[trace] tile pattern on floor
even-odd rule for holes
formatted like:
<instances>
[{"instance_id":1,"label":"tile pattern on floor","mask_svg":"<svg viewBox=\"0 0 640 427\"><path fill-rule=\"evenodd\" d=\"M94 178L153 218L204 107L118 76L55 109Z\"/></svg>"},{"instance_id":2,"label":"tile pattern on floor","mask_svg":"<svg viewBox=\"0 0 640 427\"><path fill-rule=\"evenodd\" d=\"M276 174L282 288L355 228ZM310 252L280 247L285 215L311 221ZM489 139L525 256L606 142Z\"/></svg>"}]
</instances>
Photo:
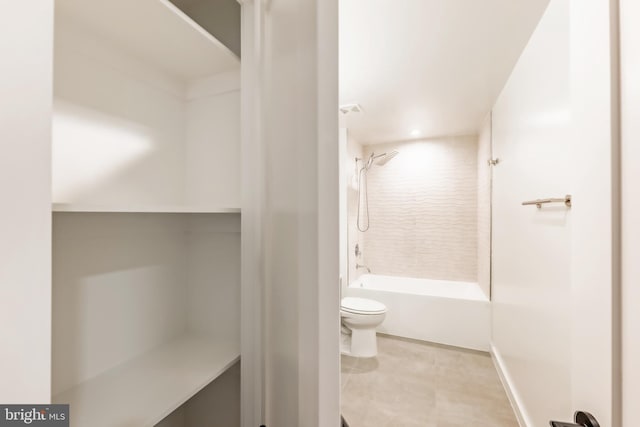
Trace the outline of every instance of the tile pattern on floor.
<instances>
[{"instance_id":1,"label":"tile pattern on floor","mask_svg":"<svg viewBox=\"0 0 640 427\"><path fill-rule=\"evenodd\" d=\"M342 355L342 412L350 427L451 427L457 426L494 427L519 427L514 414L489 354L485 353L394 337L378 335L378 357L369 359L359 359Z\"/></svg>"}]
</instances>

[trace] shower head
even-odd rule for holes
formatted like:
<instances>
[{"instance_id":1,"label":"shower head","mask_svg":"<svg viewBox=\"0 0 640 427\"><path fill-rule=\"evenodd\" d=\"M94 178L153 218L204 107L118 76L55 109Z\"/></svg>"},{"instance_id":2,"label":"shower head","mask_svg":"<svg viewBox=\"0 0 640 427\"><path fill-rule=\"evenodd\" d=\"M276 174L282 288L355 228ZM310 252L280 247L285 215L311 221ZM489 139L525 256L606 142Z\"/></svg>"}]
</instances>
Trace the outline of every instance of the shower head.
<instances>
[{"instance_id":1,"label":"shower head","mask_svg":"<svg viewBox=\"0 0 640 427\"><path fill-rule=\"evenodd\" d=\"M384 153L377 155L373 152L370 155L367 160L364 164L362 168L365 172L369 170L374 163L379 166L383 166L399 153L399 152L395 150L389 153ZM356 162L364 159L356 158Z\"/></svg>"},{"instance_id":2,"label":"shower head","mask_svg":"<svg viewBox=\"0 0 640 427\"><path fill-rule=\"evenodd\" d=\"M383 166L396 156L399 152L395 150L389 153L385 153L379 156L378 157L377 155L378 159L375 163L379 166Z\"/></svg>"},{"instance_id":3,"label":"shower head","mask_svg":"<svg viewBox=\"0 0 640 427\"><path fill-rule=\"evenodd\" d=\"M363 158L355 157L355 163L357 171L358 181L357 189L358 193L357 227L359 231L366 232L369 228L369 213L367 176L369 170L374 163L379 166L383 166L400 153L395 150L394 151L377 155L373 151L365 162ZM361 206L363 207L366 213L363 218L361 214ZM358 162L362 162L364 164L358 170Z\"/></svg>"}]
</instances>

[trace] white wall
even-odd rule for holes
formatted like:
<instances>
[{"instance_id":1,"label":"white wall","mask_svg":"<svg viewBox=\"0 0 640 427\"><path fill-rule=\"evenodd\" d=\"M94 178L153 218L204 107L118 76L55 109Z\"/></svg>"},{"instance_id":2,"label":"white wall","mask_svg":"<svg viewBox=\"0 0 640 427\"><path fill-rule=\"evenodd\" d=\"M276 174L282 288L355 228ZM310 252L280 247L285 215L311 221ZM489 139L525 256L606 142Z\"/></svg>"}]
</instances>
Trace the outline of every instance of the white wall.
<instances>
[{"instance_id":1,"label":"white wall","mask_svg":"<svg viewBox=\"0 0 640 427\"><path fill-rule=\"evenodd\" d=\"M400 153L383 166L373 165L367 175L370 224L369 230L360 236L363 243L363 261L374 273L385 275L473 282L477 282L477 136L455 136L408 142L370 145L364 147L364 158L368 159L372 152L379 154L396 150Z\"/></svg>"},{"instance_id":2,"label":"white wall","mask_svg":"<svg viewBox=\"0 0 640 427\"><path fill-rule=\"evenodd\" d=\"M491 114L489 114L482 123L478 137L477 182L478 187L477 195L477 281L480 287L489 299L491 295L491 203L492 181L492 167L488 164L488 160L492 158L492 153Z\"/></svg>"},{"instance_id":3,"label":"white wall","mask_svg":"<svg viewBox=\"0 0 640 427\"><path fill-rule=\"evenodd\" d=\"M56 23L55 44L55 97L53 129L53 198L55 202L113 206L186 205L196 207L240 207L240 80L238 71L226 72L189 82L175 78L140 60L112 42L61 17Z\"/></svg>"},{"instance_id":4,"label":"white wall","mask_svg":"<svg viewBox=\"0 0 640 427\"><path fill-rule=\"evenodd\" d=\"M53 227L53 386L54 395L185 333L204 335L215 341L239 342L239 312L240 254L239 215L223 214L55 213Z\"/></svg>"},{"instance_id":5,"label":"white wall","mask_svg":"<svg viewBox=\"0 0 640 427\"><path fill-rule=\"evenodd\" d=\"M187 279L186 283L187 303L187 320L189 330L213 337L217 340L228 342L239 342L240 332L240 220L239 215L221 214L192 214L187 217ZM184 281L181 288L185 291Z\"/></svg>"},{"instance_id":6,"label":"white wall","mask_svg":"<svg viewBox=\"0 0 640 427\"><path fill-rule=\"evenodd\" d=\"M538 209L534 206L522 206L521 202L538 198L561 197L572 192L572 168L575 163L571 142L569 61L570 45L569 0L552 0L512 73L493 110L493 156L501 160L493 172L493 279L492 286L493 330L492 337L493 351L519 409L522 423L529 427L548 425L549 419L570 420L574 409L571 398L572 392L571 361L572 345L571 286L572 281L571 256L573 210L559 204ZM573 209L583 209L578 205Z\"/></svg>"},{"instance_id":7,"label":"white wall","mask_svg":"<svg viewBox=\"0 0 640 427\"><path fill-rule=\"evenodd\" d=\"M350 157L348 153L348 132L346 128L340 127L338 140L339 148L339 220L339 255L340 269L341 295L348 284L349 278L349 271L348 252L349 242L348 235L349 231L348 216L348 192L349 182L352 172L346 168Z\"/></svg>"},{"instance_id":8,"label":"white wall","mask_svg":"<svg viewBox=\"0 0 640 427\"><path fill-rule=\"evenodd\" d=\"M50 136L51 132L53 0L40 0L29 2L0 1L0 67L2 74L0 81L0 193L3 199L0 215L0 298L2 305L0 312L0 378L0 400L4 403L46 403L50 401L51 258L50 237L51 223L50 202L51 172Z\"/></svg>"},{"instance_id":9,"label":"white wall","mask_svg":"<svg viewBox=\"0 0 640 427\"><path fill-rule=\"evenodd\" d=\"M575 201L572 211L572 239L571 254L572 276L571 300L572 324L571 338L572 398L573 409L582 409L592 412L602 425L620 426L619 363L618 321L619 315L619 214L619 99L617 87L619 76L617 55L617 0L571 0L571 38L570 67L572 128L572 193ZM589 351L583 351L586 342L590 343Z\"/></svg>"},{"instance_id":10,"label":"white wall","mask_svg":"<svg viewBox=\"0 0 640 427\"><path fill-rule=\"evenodd\" d=\"M637 407L640 400L640 315L637 304L640 299L640 235L640 188L638 184L640 180L640 143L640 123L637 118L640 107L640 54L640 29L637 24L640 19L640 3L634 0L622 0L620 4L621 32L622 149L622 301L622 393L623 427L633 427L637 422Z\"/></svg>"},{"instance_id":11,"label":"white wall","mask_svg":"<svg viewBox=\"0 0 640 427\"><path fill-rule=\"evenodd\" d=\"M167 214L112 214L56 213L53 224L53 388L54 395L95 376L117 365L175 337L187 329L186 257L185 227L182 216Z\"/></svg>"},{"instance_id":12,"label":"white wall","mask_svg":"<svg viewBox=\"0 0 640 427\"><path fill-rule=\"evenodd\" d=\"M238 71L219 74L203 80L190 83L188 89L188 100L186 106L186 151L185 155L186 165L185 194L188 205L207 205L215 201L216 205L222 207L240 207L240 201L240 138L240 82Z\"/></svg>"},{"instance_id":13,"label":"white wall","mask_svg":"<svg viewBox=\"0 0 640 427\"><path fill-rule=\"evenodd\" d=\"M230 368L155 426L156 427L200 427L205 426L236 427L240 426L240 370L240 362Z\"/></svg>"},{"instance_id":14,"label":"white wall","mask_svg":"<svg viewBox=\"0 0 640 427\"><path fill-rule=\"evenodd\" d=\"M363 234L357 227L358 191L358 176L359 170L362 166L362 162L356 162L356 158L362 159L364 155L362 145L350 137L347 143L347 157L345 166L347 177L346 189L347 195L347 214L346 218L347 222L348 248L347 248L348 276L347 284L357 279L361 274L366 273L366 270L360 269L356 269L356 264L364 264L363 255L356 257L355 252L356 243L362 253L365 249Z\"/></svg>"},{"instance_id":15,"label":"white wall","mask_svg":"<svg viewBox=\"0 0 640 427\"><path fill-rule=\"evenodd\" d=\"M55 202L109 205L180 204L184 199L185 113L183 97L184 85L132 56L121 53L122 49L88 31L79 29L74 24L61 19L56 21L55 48L54 92L56 99L53 126L53 198Z\"/></svg>"},{"instance_id":16,"label":"white wall","mask_svg":"<svg viewBox=\"0 0 640 427\"><path fill-rule=\"evenodd\" d=\"M266 164L263 160L264 154L261 126L262 91L259 76L262 61L258 53L262 43L262 30L260 24L263 12L261 3L242 2L242 49L245 53L245 57L241 64L241 123L243 124L241 134L241 204L242 208L241 223L241 408L241 427L254 427L264 422L264 380L265 372L264 363L265 347L264 343L265 289L266 275L264 270L265 254L265 234L263 230L265 218L265 184L264 180Z\"/></svg>"},{"instance_id":17,"label":"white wall","mask_svg":"<svg viewBox=\"0 0 640 427\"><path fill-rule=\"evenodd\" d=\"M243 170L250 170L243 182L243 258L243 314L247 314L249 338L243 338L243 354L253 361L254 352L262 350L260 340L254 338L255 331L263 331L264 364L253 368L247 381L254 395L264 394L264 425L308 427L339 425L339 331L338 116L337 45L338 1L306 1L274 0L266 6L260 2L243 3L243 58L243 73L242 90L247 94L243 108L243 125L246 129L243 139ZM258 306L262 289L264 293L264 317L251 317L249 310ZM264 391L256 388L261 370L264 374ZM243 401L256 408L252 395L244 395ZM242 425L253 426L249 417L245 417Z\"/></svg>"}]
</instances>

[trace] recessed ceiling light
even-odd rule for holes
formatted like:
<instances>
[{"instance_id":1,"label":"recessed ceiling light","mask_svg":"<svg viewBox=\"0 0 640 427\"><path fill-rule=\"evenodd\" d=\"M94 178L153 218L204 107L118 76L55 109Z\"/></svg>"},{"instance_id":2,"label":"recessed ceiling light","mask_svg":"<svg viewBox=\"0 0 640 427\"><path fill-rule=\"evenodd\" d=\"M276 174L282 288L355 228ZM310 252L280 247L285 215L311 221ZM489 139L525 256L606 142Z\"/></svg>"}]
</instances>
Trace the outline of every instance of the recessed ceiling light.
<instances>
[{"instance_id":1,"label":"recessed ceiling light","mask_svg":"<svg viewBox=\"0 0 640 427\"><path fill-rule=\"evenodd\" d=\"M418 129L414 129L410 131L410 135L413 137L417 137L421 135L421 131Z\"/></svg>"}]
</instances>

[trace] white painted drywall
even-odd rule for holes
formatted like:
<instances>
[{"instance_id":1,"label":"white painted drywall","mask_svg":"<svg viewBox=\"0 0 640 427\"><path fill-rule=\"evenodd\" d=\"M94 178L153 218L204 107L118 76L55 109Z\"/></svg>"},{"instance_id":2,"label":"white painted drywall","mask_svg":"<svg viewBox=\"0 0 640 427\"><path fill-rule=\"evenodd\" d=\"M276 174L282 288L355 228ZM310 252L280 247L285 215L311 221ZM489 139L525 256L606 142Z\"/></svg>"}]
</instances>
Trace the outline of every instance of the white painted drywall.
<instances>
[{"instance_id":1,"label":"white painted drywall","mask_svg":"<svg viewBox=\"0 0 640 427\"><path fill-rule=\"evenodd\" d=\"M337 0L293 2L286 0L275 0L266 6L258 2L251 5L243 4L243 18L253 29L248 34L258 45L243 45L243 57L255 58L243 72L242 88L250 102L259 102L255 108L246 107L242 123L249 135L243 144L243 168L258 172L246 175L243 209L251 215L246 230L243 217L243 242L256 244L257 251L243 252L243 286L249 291L264 282L264 425L329 426L339 425L339 252L337 70ZM243 353L254 349L255 342L243 344ZM245 309L252 303L244 292ZM258 272L251 264L265 267ZM263 194L251 189L265 188ZM255 328L261 323L249 320Z\"/></svg>"},{"instance_id":2,"label":"white painted drywall","mask_svg":"<svg viewBox=\"0 0 640 427\"><path fill-rule=\"evenodd\" d=\"M340 280L341 290L341 296L348 283L348 273L349 269L348 254L349 241L348 236L348 191L350 177L352 173L352 169L346 168L349 163L348 142L348 132L346 128L341 127L339 131L339 137L338 139L339 149L339 240Z\"/></svg>"},{"instance_id":3,"label":"white painted drywall","mask_svg":"<svg viewBox=\"0 0 640 427\"><path fill-rule=\"evenodd\" d=\"M347 252L348 264L348 281L347 285L357 279L362 274L367 272L363 269L356 269L356 264L364 264L363 255L365 248L363 233L359 231L357 227L358 205L358 183L359 169L363 166L361 161L356 162L356 158L363 159L363 146L349 136L347 143L347 158L346 169L348 177L347 196L348 248ZM361 254L356 258L355 249L357 244Z\"/></svg>"},{"instance_id":4,"label":"white painted drywall","mask_svg":"<svg viewBox=\"0 0 640 427\"><path fill-rule=\"evenodd\" d=\"M53 127L53 198L55 202L101 205L126 205L181 204L184 198L185 114L183 96L185 88L183 83L142 62L89 31L79 29L71 22L57 21L55 39L55 107Z\"/></svg>"},{"instance_id":5,"label":"white painted drywall","mask_svg":"<svg viewBox=\"0 0 640 427\"><path fill-rule=\"evenodd\" d=\"M54 215L53 240L53 393L56 394L187 332L207 335L210 339L230 342L239 342L239 242L239 214L188 214L58 213Z\"/></svg>"},{"instance_id":6,"label":"white painted drywall","mask_svg":"<svg viewBox=\"0 0 640 427\"><path fill-rule=\"evenodd\" d=\"M538 209L534 206L521 206L522 201L550 197L561 197L572 192L572 170L574 162L571 140L569 63L570 31L569 0L552 0L512 73L493 110L493 155L501 160L493 172L493 272L492 295L493 321L492 344L503 374L510 382L508 386L517 403L524 425L530 427L547 425L550 419L571 420L573 411L571 396L571 353L572 349L571 310L571 232L573 209L583 209L578 203L571 211L561 204Z\"/></svg>"},{"instance_id":7,"label":"white painted drywall","mask_svg":"<svg viewBox=\"0 0 640 427\"><path fill-rule=\"evenodd\" d=\"M191 206L208 205L213 204L225 207L240 207L240 107L239 72L233 72L213 76L203 81L191 82L187 88L189 99L186 104L185 189L186 203Z\"/></svg>"},{"instance_id":8,"label":"white painted drywall","mask_svg":"<svg viewBox=\"0 0 640 427\"><path fill-rule=\"evenodd\" d=\"M55 93L56 97L53 132L53 201L60 203L106 206L128 206L188 205L195 209L210 207L240 207L240 99L238 71L231 71L188 82L172 77L151 64L146 63L111 41L78 26L74 22L61 18L56 27L55 72Z\"/></svg>"},{"instance_id":9,"label":"white painted drywall","mask_svg":"<svg viewBox=\"0 0 640 427\"><path fill-rule=\"evenodd\" d=\"M54 215L53 230L53 390L54 395L176 337L187 329L187 283L185 227L182 216L167 214L109 214L59 213Z\"/></svg>"},{"instance_id":10,"label":"white painted drywall","mask_svg":"<svg viewBox=\"0 0 640 427\"><path fill-rule=\"evenodd\" d=\"M31 2L0 1L0 67L2 74L0 81L0 193L3 199L0 214L0 325L0 400L4 403L50 403L51 255L50 173L51 158L50 139L51 131L53 47L53 0L40 0Z\"/></svg>"},{"instance_id":11,"label":"white painted drywall","mask_svg":"<svg viewBox=\"0 0 640 427\"><path fill-rule=\"evenodd\" d=\"M261 121L262 98L259 74L262 62L259 53L262 43L262 31L261 24L263 3L242 2L242 50L246 53L241 65L241 123L243 124L241 134L241 210L241 361L241 427L254 427L264 422L264 359L265 279L265 236L263 232L265 212L266 185L263 178L265 174L264 149L262 140Z\"/></svg>"},{"instance_id":12,"label":"white painted drywall","mask_svg":"<svg viewBox=\"0 0 640 427\"><path fill-rule=\"evenodd\" d=\"M239 427L241 410L239 397L240 393L240 363L238 362L223 374L197 394L185 404L185 427L199 427L207 425L216 426L220 426Z\"/></svg>"},{"instance_id":13,"label":"white painted drywall","mask_svg":"<svg viewBox=\"0 0 640 427\"><path fill-rule=\"evenodd\" d=\"M619 217L617 194L619 190L618 103L617 82L619 75L617 68L617 44L615 35L618 30L615 10L618 4L617 0L571 0L571 49L570 53L571 113L573 122L571 164L573 197L571 261L572 271L571 303L572 313L571 350L572 410L588 410L597 417L601 425L619 426L619 376L615 373L619 368L619 345L616 319L619 315L619 237L617 232Z\"/></svg>"},{"instance_id":14,"label":"white painted drywall","mask_svg":"<svg viewBox=\"0 0 640 427\"><path fill-rule=\"evenodd\" d=\"M240 387L240 363L237 363L191 398L154 427L201 427L206 425L230 427L238 427L240 423L240 415L241 411L239 403Z\"/></svg>"},{"instance_id":15,"label":"white painted drywall","mask_svg":"<svg viewBox=\"0 0 640 427\"><path fill-rule=\"evenodd\" d=\"M492 167L487 163L492 157L491 114L489 114L482 123L478 137L477 166L477 241L477 281L487 298L491 298L491 203L492 181Z\"/></svg>"},{"instance_id":16,"label":"white painted drywall","mask_svg":"<svg viewBox=\"0 0 640 427\"><path fill-rule=\"evenodd\" d=\"M240 327L240 215L218 214L194 214L186 219L189 232L187 236L187 287L182 289L187 292L187 317L189 330L199 333L203 333L222 341L239 343Z\"/></svg>"},{"instance_id":17,"label":"white painted drywall","mask_svg":"<svg viewBox=\"0 0 640 427\"><path fill-rule=\"evenodd\" d=\"M637 24L640 19L640 3L634 0L621 0L620 5L621 31L621 89L622 149L621 153L622 165L622 319L622 410L623 414L622 425L626 427L635 425L637 421L637 408L640 401L640 317L638 306L640 299L640 236L640 188L638 184L640 180L640 143L640 123L637 118L640 107L640 36L640 29Z\"/></svg>"}]
</instances>

